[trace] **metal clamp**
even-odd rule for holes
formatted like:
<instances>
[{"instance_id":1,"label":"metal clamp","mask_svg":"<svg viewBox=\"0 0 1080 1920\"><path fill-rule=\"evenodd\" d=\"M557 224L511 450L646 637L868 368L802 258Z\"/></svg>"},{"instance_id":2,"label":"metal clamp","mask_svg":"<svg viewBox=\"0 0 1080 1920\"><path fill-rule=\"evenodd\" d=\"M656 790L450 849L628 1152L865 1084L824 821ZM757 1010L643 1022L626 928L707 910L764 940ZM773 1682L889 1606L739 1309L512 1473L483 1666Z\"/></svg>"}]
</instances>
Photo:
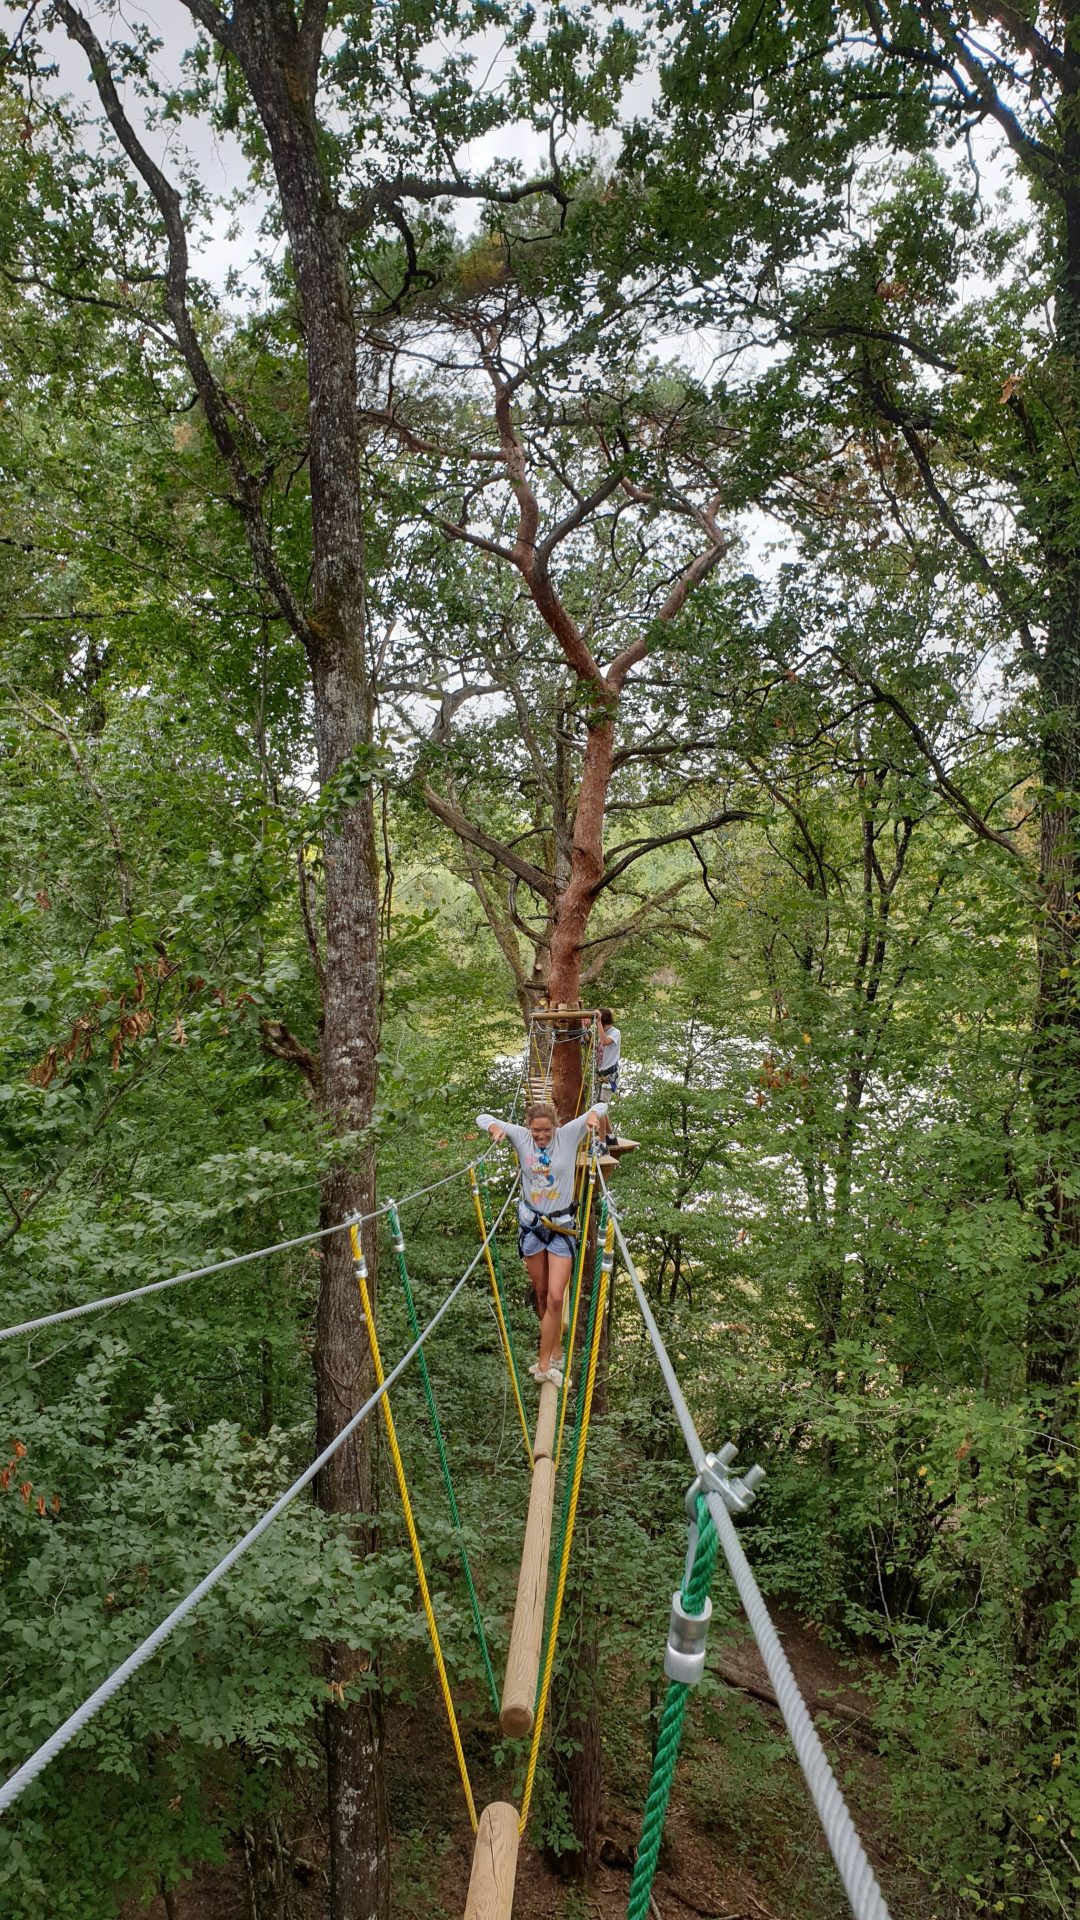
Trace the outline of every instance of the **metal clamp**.
<instances>
[{"instance_id":1,"label":"metal clamp","mask_svg":"<svg viewBox=\"0 0 1080 1920\"><path fill-rule=\"evenodd\" d=\"M393 1234L392 1245L394 1251L398 1254L403 1254L405 1250L405 1245L400 1224L400 1220L395 1201L391 1199L384 1203L384 1207L391 1225L391 1229Z\"/></svg>"},{"instance_id":2,"label":"metal clamp","mask_svg":"<svg viewBox=\"0 0 1080 1920\"><path fill-rule=\"evenodd\" d=\"M350 1231L350 1240L354 1234L356 1249L353 1255L353 1269L357 1278L366 1281L368 1277L368 1267L364 1251L361 1231L365 1216L358 1213L349 1218L347 1224Z\"/></svg>"},{"instance_id":3,"label":"metal clamp","mask_svg":"<svg viewBox=\"0 0 1080 1920\"><path fill-rule=\"evenodd\" d=\"M712 1602L706 1595L702 1611L698 1616L686 1612L680 1591L673 1594L667 1643L664 1658L664 1671L668 1678L687 1686L698 1685L704 1672L708 1628L712 1613Z\"/></svg>"},{"instance_id":4,"label":"metal clamp","mask_svg":"<svg viewBox=\"0 0 1080 1920\"><path fill-rule=\"evenodd\" d=\"M729 1471L737 1453L736 1445L729 1442L716 1453L708 1453L700 1464L698 1472L686 1495L687 1512L692 1522L696 1521L696 1502L699 1494L717 1493L731 1516L743 1515L754 1501L757 1489L766 1478L765 1470L755 1463L741 1477Z\"/></svg>"}]
</instances>

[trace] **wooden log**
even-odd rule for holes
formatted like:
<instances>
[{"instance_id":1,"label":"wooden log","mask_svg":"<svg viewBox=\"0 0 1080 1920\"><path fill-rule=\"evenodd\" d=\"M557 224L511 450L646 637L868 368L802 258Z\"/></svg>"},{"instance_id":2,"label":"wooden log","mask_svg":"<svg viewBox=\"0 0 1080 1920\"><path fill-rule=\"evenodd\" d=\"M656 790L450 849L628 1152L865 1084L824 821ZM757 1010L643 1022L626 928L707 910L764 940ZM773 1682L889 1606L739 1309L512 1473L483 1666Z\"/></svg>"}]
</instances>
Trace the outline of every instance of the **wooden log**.
<instances>
[{"instance_id":1,"label":"wooden log","mask_svg":"<svg viewBox=\"0 0 1080 1920\"><path fill-rule=\"evenodd\" d=\"M495 1802L486 1807L481 1814L475 1839L473 1860L464 1920L511 1920L519 1843L518 1811L506 1802Z\"/></svg>"},{"instance_id":2,"label":"wooden log","mask_svg":"<svg viewBox=\"0 0 1080 1920\"><path fill-rule=\"evenodd\" d=\"M533 1445L534 1459L553 1457L558 1405L558 1390L551 1382L543 1382L540 1388L539 1409Z\"/></svg>"},{"instance_id":3,"label":"wooden log","mask_svg":"<svg viewBox=\"0 0 1080 1920\"><path fill-rule=\"evenodd\" d=\"M541 1651L555 1486L554 1466L549 1456L535 1459L512 1631L500 1715L501 1729L510 1737L526 1737L532 1730Z\"/></svg>"}]
</instances>

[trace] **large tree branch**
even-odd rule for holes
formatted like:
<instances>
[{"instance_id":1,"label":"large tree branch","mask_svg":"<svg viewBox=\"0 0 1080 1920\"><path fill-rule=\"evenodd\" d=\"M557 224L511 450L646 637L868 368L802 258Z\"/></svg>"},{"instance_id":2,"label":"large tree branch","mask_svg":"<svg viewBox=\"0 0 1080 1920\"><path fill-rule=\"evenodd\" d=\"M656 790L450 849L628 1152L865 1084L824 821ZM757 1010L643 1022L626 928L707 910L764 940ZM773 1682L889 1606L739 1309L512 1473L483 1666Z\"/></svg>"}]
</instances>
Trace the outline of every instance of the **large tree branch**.
<instances>
[{"instance_id":1,"label":"large tree branch","mask_svg":"<svg viewBox=\"0 0 1080 1920\"><path fill-rule=\"evenodd\" d=\"M1012 148L1041 174L1045 174L1047 161L1058 164L1056 154L1026 131L1017 114L1003 99L989 72L958 32L935 17L935 27L966 74L974 93L962 89L962 96L966 102L977 101L983 112L998 124Z\"/></svg>"},{"instance_id":2,"label":"large tree branch","mask_svg":"<svg viewBox=\"0 0 1080 1920\"><path fill-rule=\"evenodd\" d=\"M317 92L319 65L322 53L328 10L328 0L304 0L297 39L298 63L306 86L308 99L314 104Z\"/></svg>"},{"instance_id":3,"label":"large tree branch","mask_svg":"<svg viewBox=\"0 0 1080 1920\"><path fill-rule=\"evenodd\" d=\"M325 998L326 986L325 968L312 907L306 861L306 847L301 843L297 848L297 864L302 922L315 976L321 997Z\"/></svg>"},{"instance_id":4,"label":"large tree branch","mask_svg":"<svg viewBox=\"0 0 1080 1920\"><path fill-rule=\"evenodd\" d=\"M715 751L717 746L716 735L680 742L670 737L665 741L653 744L639 743L617 750L613 756L612 767L616 770L633 761L658 759L666 762L677 756L683 758L694 751Z\"/></svg>"},{"instance_id":5,"label":"large tree branch","mask_svg":"<svg viewBox=\"0 0 1080 1920\"><path fill-rule=\"evenodd\" d=\"M472 824L462 812L424 780L421 787L423 798L429 810L460 839L478 848L517 876L540 898L550 904L554 904L555 888L553 878L502 842Z\"/></svg>"},{"instance_id":6,"label":"large tree branch","mask_svg":"<svg viewBox=\"0 0 1080 1920\"><path fill-rule=\"evenodd\" d=\"M494 938L510 969L519 999L522 1003L527 987L527 977L514 927L495 902L487 885L474 849L468 841L462 840L461 844L469 875L469 879Z\"/></svg>"},{"instance_id":7,"label":"large tree branch","mask_svg":"<svg viewBox=\"0 0 1080 1920\"><path fill-rule=\"evenodd\" d=\"M578 501L573 509L556 524L536 549L535 559L537 568L545 570L552 553L558 544L587 520L621 485L623 475L617 470L608 475L605 479L592 493Z\"/></svg>"},{"instance_id":8,"label":"large tree branch","mask_svg":"<svg viewBox=\"0 0 1080 1920\"><path fill-rule=\"evenodd\" d=\"M788 338L826 338L849 337L881 343L907 352L925 364L951 375L960 371L960 363L947 358L898 331L846 321L830 320L819 325L811 324L785 330Z\"/></svg>"},{"instance_id":9,"label":"large tree branch","mask_svg":"<svg viewBox=\"0 0 1080 1920\"><path fill-rule=\"evenodd\" d=\"M596 979L615 952L619 950L655 916L660 909L694 883L695 875L684 875L657 894L649 897L631 917L616 928L583 942L583 951L595 948L596 954L582 975L583 984Z\"/></svg>"},{"instance_id":10,"label":"large tree branch","mask_svg":"<svg viewBox=\"0 0 1080 1920\"><path fill-rule=\"evenodd\" d=\"M228 19L210 0L184 0L184 4L195 19L222 46L229 46L231 39L231 28Z\"/></svg>"},{"instance_id":11,"label":"large tree branch","mask_svg":"<svg viewBox=\"0 0 1080 1920\"><path fill-rule=\"evenodd\" d=\"M1024 14L1007 0L975 0L971 10L977 19L995 20L1017 45L1048 70L1063 88L1072 84L1068 62L1060 50L1052 44Z\"/></svg>"},{"instance_id":12,"label":"large tree branch","mask_svg":"<svg viewBox=\"0 0 1080 1920\"><path fill-rule=\"evenodd\" d=\"M886 34L881 0L866 0L866 9L875 41L885 56L935 74L949 83L964 107L980 117L989 116L1000 125L1013 149L1043 178L1052 177L1059 169L1058 155L1026 132L1015 113L1005 105L986 72L949 28L936 7L922 4L919 10L929 31L940 35L969 74L974 87L968 85L954 63L935 46L899 42Z\"/></svg>"},{"instance_id":13,"label":"large tree branch","mask_svg":"<svg viewBox=\"0 0 1080 1920\"><path fill-rule=\"evenodd\" d=\"M67 0L54 0L55 9L67 32L87 56L105 115L124 153L149 190L161 216L167 240L165 304L215 442L228 471L256 566L294 633L309 648L313 642L307 620L275 557L261 506L262 487L244 459L231 429L228 404L203 352L188 306L188 249L180 196L147 151L122 106L104 49L86 18Z\"/></svg>"},{"instance_id":14,"label":"large tree branch","mask_svg":"<svg viewBox=\"0 0 1080 1920\"><path fill-rule=\"evenodd\" d=\"M356 204L342 210L346 231L352 237L366 232L380 213L391 216L402 200L410 200L419 204L440 200L483 201L490 204L514 206L533 196L549 195L565 210L569 203L566 191L556 179L537 179L512 188L499 188L455 176L428 178L411 174L400 173L375 182Z\"/></svg>"},{"instance_id":15,"label":"large tree branch","mask_svg":"<svg viewBox=\"0 0 1080 1920\"><path fill-rule=\"evenodd\" d=\"M495 541L474 533L464 526L450 521L439 515L421 507L420 512L422 517L437 527L446 535L511 564L516 564L513 552Z\"/></svg>"},{"instance_id":16,"label":"large tree branch","mask_svg":"<svg viewBox=\"0 0 1080 1920\"><path fill-rule=\"evenodd\" d=\"M527 578L533 564L539 521L539 502L528 477L524 447L514 424L510 386L501 376L489 344L485 343L482 348L483 363L493 384L495 395L495 417L502 456L508 479L518 505L519 518L513 553L514 562Z\"/></svg>"},{"instance_id":17,"label":"large tree branch","mask_svg":"<svg viewBox=\"0 0 1080 1920\"><path fill-rule=\"evenodd\" d=\"M465 682L458 687L443 690L438 710L432 725L430 739L439 746L448 746L452 736L452 723L460 708L474 698L494 694L499 689L488 683Z\"/></svg>"},{"instance_id":18,"label":"large tree branch","mask_svg":"<svg viewBox=\"0 0 1080 1920\"><path fill-rule=\"evenodd\" d=\"M1015 607L1003 581L979 542L964 524L939 486L929 457L921 439L911 422L895 410L900 430L918 469L924 487L940 520L955 540L969 555L994 594L1006 617L1015 623L1024 653L1032 660L1037 657L1038 647L1028 622Z\"/></svg>"},{"instance_id":19,"label":"large tree branch","mask_svg":"<svg viewBox=\"0 0 1080 1920\"><path fill-rule=\"evenodd\" d=\"M1020 10L1019 6L1009 6L1009 0L974 0L971 11L977 19L995 19L998 26L1041 66L1051 73L1060 86L1071 86L1066 57Z\"/></svg>"},{"instance_id":20,"label":"large tree branch","mask_svg":"<svg viewBox=\"0 0 1080 1920\"><path fill-rule=\"evenodd\" d=\"M448 446L422 437L395 413L390 405L381 409L360 409L358 416L361 422L381 427L395 434L410 451L434 455L440 459L496 465L502 465L503 454L493 449L468 449Z\"/></svg>"},{"instance_id":21,"label":"large tree branch","mask_svg":"<svg viewBox=\"0 0 1080 1920\"><path fill-rule=\"evenodd\" d=\"M655 617L656 622L666 624L673 621L692 592L730 551L734 543L733 537L726 536L716 523L715 515L721 503L718 495L706 508L702 517L710 538L710 544L691 561L671 588L664 602ZM607 683L616 693L620 693L628 672L646 656L652 643L652 631L650 626L618 655L608 668L605 677Z\"/></svg>"},{"instance_id":22,"label":"large tree branch","mask_svg":"<svg viewBox=\"0 0 1080 1920\"><path fill-rule=\"evenodd\" d=\"M624 842L609 854L610 865L606 865L603 876L595 890L596 896L633 863L655 849L681 841L692 840L701 834L756 817L750 809L726 809L714 816L666 834Z\"/></svg>"},{"instance_id":23,"label":"large tree branch","mask_svg":"<svg viewBox=\"0 0 1080 1920\"><path fill-rule=\"evenodd\" d=\"M932 741L910 711L899 698L870 675L862 673L853 663L838 652L833 655L844 673L857 685L872 693L875 699L894 713L911 737L933 772L940 790L957 812L979 837L1000 846L1015 859L1022 859L1022 854L1011 836L992 827L951 779Z\"/></svg>"},{"instance_id":24,"label":"large tree branch","mask_svg":"<svg viewBox=\"0 0 1080 1920\"><path fill-rule=\"evenodd\" d=\"M482 361L494 388L496 423L505 469L519 509L518 527L510 559L524 578L536 607L556 639L574 673L597 688L602 697L607 691L595 659L551 580L547 567L547 553L536 546L540 515L538 499L528 477L525 450L513 420L512 385L502 377L489 342L482 343Z\"/></svg>"}]
</instances>

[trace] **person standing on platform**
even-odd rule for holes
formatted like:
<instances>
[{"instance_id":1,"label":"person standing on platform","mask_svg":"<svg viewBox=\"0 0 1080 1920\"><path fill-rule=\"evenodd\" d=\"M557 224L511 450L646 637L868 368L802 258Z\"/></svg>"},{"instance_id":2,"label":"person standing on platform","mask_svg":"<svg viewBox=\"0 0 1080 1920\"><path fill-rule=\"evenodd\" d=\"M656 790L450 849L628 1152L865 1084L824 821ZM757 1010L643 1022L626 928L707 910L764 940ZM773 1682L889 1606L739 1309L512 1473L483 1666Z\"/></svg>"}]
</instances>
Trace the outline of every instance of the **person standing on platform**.
<instances>
[{"instance_id":1,"label":"person standing on platform","mask_svg":"<svg viewBox=\"0 0 1080 1920\"><path fill-rule=\"evenodd\" d=\"M606 1103L598 1102L589 1111L560 1126L554 1105L540 1100L526 1108L525 1125L516 1125L484 1112L477 1116L477 1126L485 1129L496 1143L508 1138L521 1167L521 1195L518 1206L518 1248L529 1275L541 1320L539 1358L530 1371L535 1380L562 1386L562 1372L555 1359L560 1347L562 1306L576 1251L575 1178L578 1148L586 1131L598 1128L607 1113Z\"/></svg>"},{"instance_id":2,"label":"person standing on platform","mask_svg":"<svg viewBox=\"0 0 1080 1920\"><path fill-rule=\"evenodd\" d=\"M621 1030L613 1024L613 1012L608 1006L599 1010L598 1019L599 1025L597 1065L597 1081L598 1091L603 1101L608 1103L618 1090L621 1049ZM600 1139L604 1145L617 1144L617 1136L606 1115L601 1122Z\"/></svg>"}]
</instances>

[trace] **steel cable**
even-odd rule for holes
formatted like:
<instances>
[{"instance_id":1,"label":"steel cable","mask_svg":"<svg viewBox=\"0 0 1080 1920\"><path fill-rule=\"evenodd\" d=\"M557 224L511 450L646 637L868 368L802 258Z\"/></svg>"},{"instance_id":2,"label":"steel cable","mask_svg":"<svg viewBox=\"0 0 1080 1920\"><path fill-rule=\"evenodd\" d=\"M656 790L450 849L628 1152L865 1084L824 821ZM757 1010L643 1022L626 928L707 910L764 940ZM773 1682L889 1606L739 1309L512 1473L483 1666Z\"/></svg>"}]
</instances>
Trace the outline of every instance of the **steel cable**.
<instances>
[{"instance_id":1,"label":"steel cable","mask_svg":"<svg viewBox=\"0 0 1080 1920\"><path fill-rule=\"evenodd\" d=\"M0 1813L4 1812L63 1749L146 1662L242 1556L263 1535L279 1515L312 1480L383 1399L453 1304L483 1256L483 1244L424 1330L369 1399L281 1496L198 1584L104 1682L79 1706L0 1788ZM491 1230L494 1234L512 1200L512 1190ZM341 1223L346 1230L359 1223L354 1220Z\"/></svg>"},{"instance_id":2,"label":"steel cable","mask_svg":"<svg viewBox=\"0 0 1080 1920\"><path fill-rule=\"evenodd\" d=\"M703 1485L711 1517L756 1641L840 1877L856 1920L889 1920L889 1911L836 1779L721 1495ZM616 1238L696 1474L707 1468L706 1454L630 1254L602 1171L599 1176L614 1222Z\"/></svg>"},{"instance_id":3,"label":"steel cable","mask_svg":"<svg viewBox=\"0 0 1080 1920\"><path fill-rule=\"evenodd\" d=\"M389 1203L384 1202L371 1211L357 1217L355 1222L343 1222L243 1254L179 1273L162 1280L65 1309L5 1328L0 1329L0 1342L35 1332L45 1327L116 1307L137 1299L165 1291L195 1279L205 1277L317 1241L347 1230L348 1225L364 1223L383 1216ZM433 1192L475 1168L486 1155L431 1184L406 1195L396 1204L400 1208Z\"/></svg>"}]
</instances>

